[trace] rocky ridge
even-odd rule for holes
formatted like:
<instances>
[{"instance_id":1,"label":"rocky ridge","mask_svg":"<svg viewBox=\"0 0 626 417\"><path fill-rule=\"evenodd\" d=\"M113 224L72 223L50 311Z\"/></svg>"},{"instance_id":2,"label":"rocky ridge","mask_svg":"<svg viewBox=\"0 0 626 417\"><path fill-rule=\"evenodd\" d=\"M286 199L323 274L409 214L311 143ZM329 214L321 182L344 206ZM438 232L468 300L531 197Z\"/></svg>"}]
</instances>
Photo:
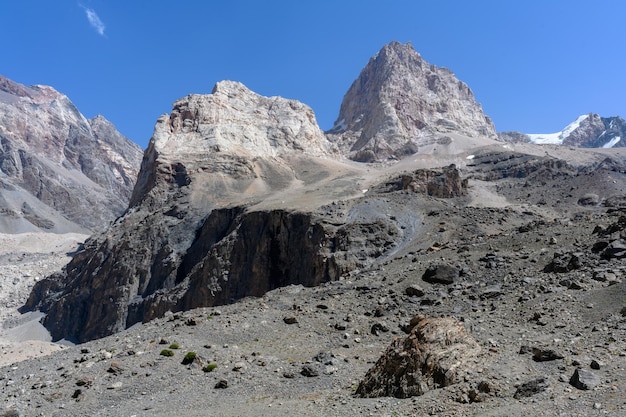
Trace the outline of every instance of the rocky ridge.
<instances>
[{"instance_id":1,"label":"rocky ridge","mask_svg":"<svg viewBox=\"0 0 626 417\"><path fill-rule=\"evenodd\" d=\"M597 114L591 113L581 116L561 131L550 134L525 134L517 132L502 132L498 134L499 138L508 142L527 142L539 144L555 144L574 147L597 148L626 147L626 121L622 118L618 116L610 117L602 117Z\"/></svg>"},{"instance_id":2,"label":"rocky ridge","mask_svg":"<svg viewBox=\"0 0 626 417\"><path fill-rule=\"evenodd\" d=\"M358 161L371 161L390 158L398 158L415 153L421 145L440 140L449 132L455 132L470 136L496 137L495 129L491 119L484 114L481 107L476 101L470 87L458 80L450 70L427 63L414 49L410 43L392 42L384 47L370 60L344 97L335 126L327 133L330 140L338 145L347 156Z\"/></svg>"},{"instance_id":3,"label":"rocky ridge","mask_svg":"<svg viewBox=\"0 0 626 417\"><path fill-rule=\"evenodd\" d=\"M119 133L102 115L88 121L68 98L50 87L40 85L27 87L0 76L0 169L2 173L0 196L0 209L3 213L0 231L14 233L33 231L61 232L87 232L105 226L125 210L137 175L141 158L141 149Z\"/></svg>"},{"instance_id":4,"label":"rocky ridge","mask_svg":"<svg viewBox=\"0 0 626 417\"><path fill-rule=\"evenodd\" d=\"M341 167L344 171L332 172L334 161L325 159L335 153L320 131L309 108L291 100L258 96L239 83L221 82L208 96L190 96L175 103L171 115L160 118L145 156L129 210L104 233L87 241L63 272L37 283L25 309L39 308L47 313L44 323L56 341L62 338L82 342L112 334L136 323L160 317L167 312L227 303L248 296L259 296L271 289L292 284L311 286L336 279L345 272L364 266L410 237L417 228L407 216L390 220L383 213L383 203L377 195L359 200L347 219L335 220L327 218L323 199L316 199L310 209L294 211L284 198L298 205L309 200L308 194L322 187L334 198L339 192L344 198L363 195L362 191L343 177L358 174L360 170L349 165ZM411 176L392 180L392 186L432 195L451 197L464 194L467 186L453 166L441 171L420 171ZM268 203L267 193L277 193L282 200ZM249 120L251 113L255 115L255 126Z\"/></svg>"}]
</instances>

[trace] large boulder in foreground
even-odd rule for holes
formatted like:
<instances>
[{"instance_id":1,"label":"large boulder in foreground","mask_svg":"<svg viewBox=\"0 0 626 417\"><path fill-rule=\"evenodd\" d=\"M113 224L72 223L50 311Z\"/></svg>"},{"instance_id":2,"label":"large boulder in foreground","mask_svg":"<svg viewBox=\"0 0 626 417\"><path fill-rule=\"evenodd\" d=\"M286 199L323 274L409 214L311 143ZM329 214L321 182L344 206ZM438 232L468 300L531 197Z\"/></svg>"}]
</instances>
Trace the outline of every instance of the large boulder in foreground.
<instances>
[{"instance_id":1,"label":"large boulder in foreground","mask_svg":"<svg viewBox=\"0 0 626 417\"><path fill-rule=\"evenodd\" d=\"M416 317L411 321L414 326L409 336L403 339L397 338L368 372L358 386L356 393L358 397L371 398L389 396L404 398L422 395L429 390L448 386L461 381L465 372L471 367L472 360L478 355L481 349L473 337L467 333L461 323L451 318L426 318Z\"/></svg>"}]
</instances>

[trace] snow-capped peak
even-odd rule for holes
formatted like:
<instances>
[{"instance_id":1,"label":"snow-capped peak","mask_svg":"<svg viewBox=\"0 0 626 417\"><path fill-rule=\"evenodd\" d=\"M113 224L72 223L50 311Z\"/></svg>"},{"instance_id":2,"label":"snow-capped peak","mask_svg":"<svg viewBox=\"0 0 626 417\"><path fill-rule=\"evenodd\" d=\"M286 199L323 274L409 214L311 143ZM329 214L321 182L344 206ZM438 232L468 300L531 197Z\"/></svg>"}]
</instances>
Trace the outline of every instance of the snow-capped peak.
<instances>
[{"instance_id":1,"label":"snow-capped peak","mask_svg":"<svg viewBox=\"0 0 626 417\"><path fill-rule=\"evenodd\" d=\"M561 145L566 138L575 130L579 127L582 122L589 117L589 114L585 114L580 116L573 122L566 126L562 131L554 133L546 134L527 134L531 142L537 144L556 144Z\"/></svg>"}]
</instances>

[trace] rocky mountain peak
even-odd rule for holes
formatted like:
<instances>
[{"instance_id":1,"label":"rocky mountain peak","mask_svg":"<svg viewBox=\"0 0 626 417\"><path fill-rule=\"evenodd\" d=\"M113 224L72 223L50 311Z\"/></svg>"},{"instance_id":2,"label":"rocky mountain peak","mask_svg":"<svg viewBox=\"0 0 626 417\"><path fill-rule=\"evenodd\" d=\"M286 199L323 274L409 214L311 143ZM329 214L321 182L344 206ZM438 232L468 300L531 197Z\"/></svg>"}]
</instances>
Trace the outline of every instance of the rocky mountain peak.
<instances>
[{"instance_id":1,"label":"rocky mountain peak","mask_svg":"<svg viewBox=\"0 0 626 417\"><path fill-rule=\"evenodd\" d=\"M410 43L392 42L381 49L368 63L344 97L335 126L327 133L330 140L338 144L341 150L352 158L363 161L397 157L416 152L419 146L450 132L454 132L469 136L484 136L492 138L496 136L493 123L483 112L481 106L477 103L471 90L466 84L458 80L450 70L427 63L414 49Z\"/></svg>"},{"instance_id":2,"label":"rocky mountain peak","mask_svg":"<svg viewBox=\"0 0 626 417\"><path fill-rule=\"evenodd\" d=\"M0 223L0 231L12 233L42 230L58 232L93 230L102 227L121 214L126 207L137 174L142 152L140 148L122 135L102 115L88 121L67 97L48 85L25 86L0 76L0 171L3 175L0 180L0 210L7 214Z\"/></svg>"},{"instance_id":3,"label":"rocky mountain peak","mask_svg":"<svg viewBox=\"0 0 626 417\"><path fill-rule=\"evenodd\" d=\"M211 94L191 94L175 102L170 114L162 115L157 121L152 139L147 150L131 204L135 205L156 185L174 184L169 173L180 171L182 166L187 172L197 170L209 173L217 172L229 180L238 181L240 185L259 178L260 172L251 162L260 158L271 159L276 166L283 166L282 157L288 154L315 156L329 156L337 153L334 147L326 138L318 126L313 110L301 102L280 97L266 97L255 93L239 82L223 81L216 84ZM287 176L293 175L286 171Z\"/></svg>"},{"instance_id":4,"label":"rocky mountain peak","mask_svg":"<svg viewBox=\"0 0 626 417\"><path fill-rule=\"evenodd\" d=\"M500 139L510 142L528 142L536 144L545 144L562 145L574 147L597 148L626 147L626 121L622 118L618 116L608 117L603 117L594 113L588 113L580 116L560 131L554 133L542 134L525 134L517 132L503 132L499 133Z\"/></svg>"},{"instance_id":5,"label":"rocky mountain peak","mask_svg":"<svg viewBox=\"0 0 626 417\"><path fill-rule=\"evenodd\" d=\"M319 155L329 153L330 145L319 128L311 108L296 100L290 100L280 97L265 97L251 91L240 82L223 81L216 84L211 94L207 95L193 94L176 101L171 114L160 119L155 132L155 147L163 151L174 152L210 151L215 152L235 152L255 156L274 156L282 152L296 150Z\"/></svg>"}]
</instances>

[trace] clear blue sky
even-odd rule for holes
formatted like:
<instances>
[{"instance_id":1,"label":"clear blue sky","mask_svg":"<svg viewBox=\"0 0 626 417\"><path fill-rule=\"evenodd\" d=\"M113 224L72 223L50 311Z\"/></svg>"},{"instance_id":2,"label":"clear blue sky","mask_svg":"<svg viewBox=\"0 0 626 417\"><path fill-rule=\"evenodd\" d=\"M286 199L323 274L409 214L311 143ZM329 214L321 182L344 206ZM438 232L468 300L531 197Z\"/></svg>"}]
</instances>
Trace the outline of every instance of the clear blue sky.
<instances>
[{"instance_id":1,"label":"clear blue sky","mask_svg":"<svg viewBox=\"0 0 626 417\"><path fill-rule=\"evenodd\" d=\"M190 93L209 93L216 82L226 79L241 81L257 93L298 99L314 109L321 128L330 129L337 116L342 97L372 55L389 41L411 42L428 62L449 68L471 87L486 113L493 118L498 131L516 130L528 133L547 133L559 130L580 115L591 111L605 116L626 115L626 0L527 0L523 1L503 0L405 0L228 1L94 0L0 0L0 74L24 84L48 84L67 95L87 118L102 114L116 125L121 132L145 148L158 115L170 111L173 101Z\"/></svg>"}]
</instances>

